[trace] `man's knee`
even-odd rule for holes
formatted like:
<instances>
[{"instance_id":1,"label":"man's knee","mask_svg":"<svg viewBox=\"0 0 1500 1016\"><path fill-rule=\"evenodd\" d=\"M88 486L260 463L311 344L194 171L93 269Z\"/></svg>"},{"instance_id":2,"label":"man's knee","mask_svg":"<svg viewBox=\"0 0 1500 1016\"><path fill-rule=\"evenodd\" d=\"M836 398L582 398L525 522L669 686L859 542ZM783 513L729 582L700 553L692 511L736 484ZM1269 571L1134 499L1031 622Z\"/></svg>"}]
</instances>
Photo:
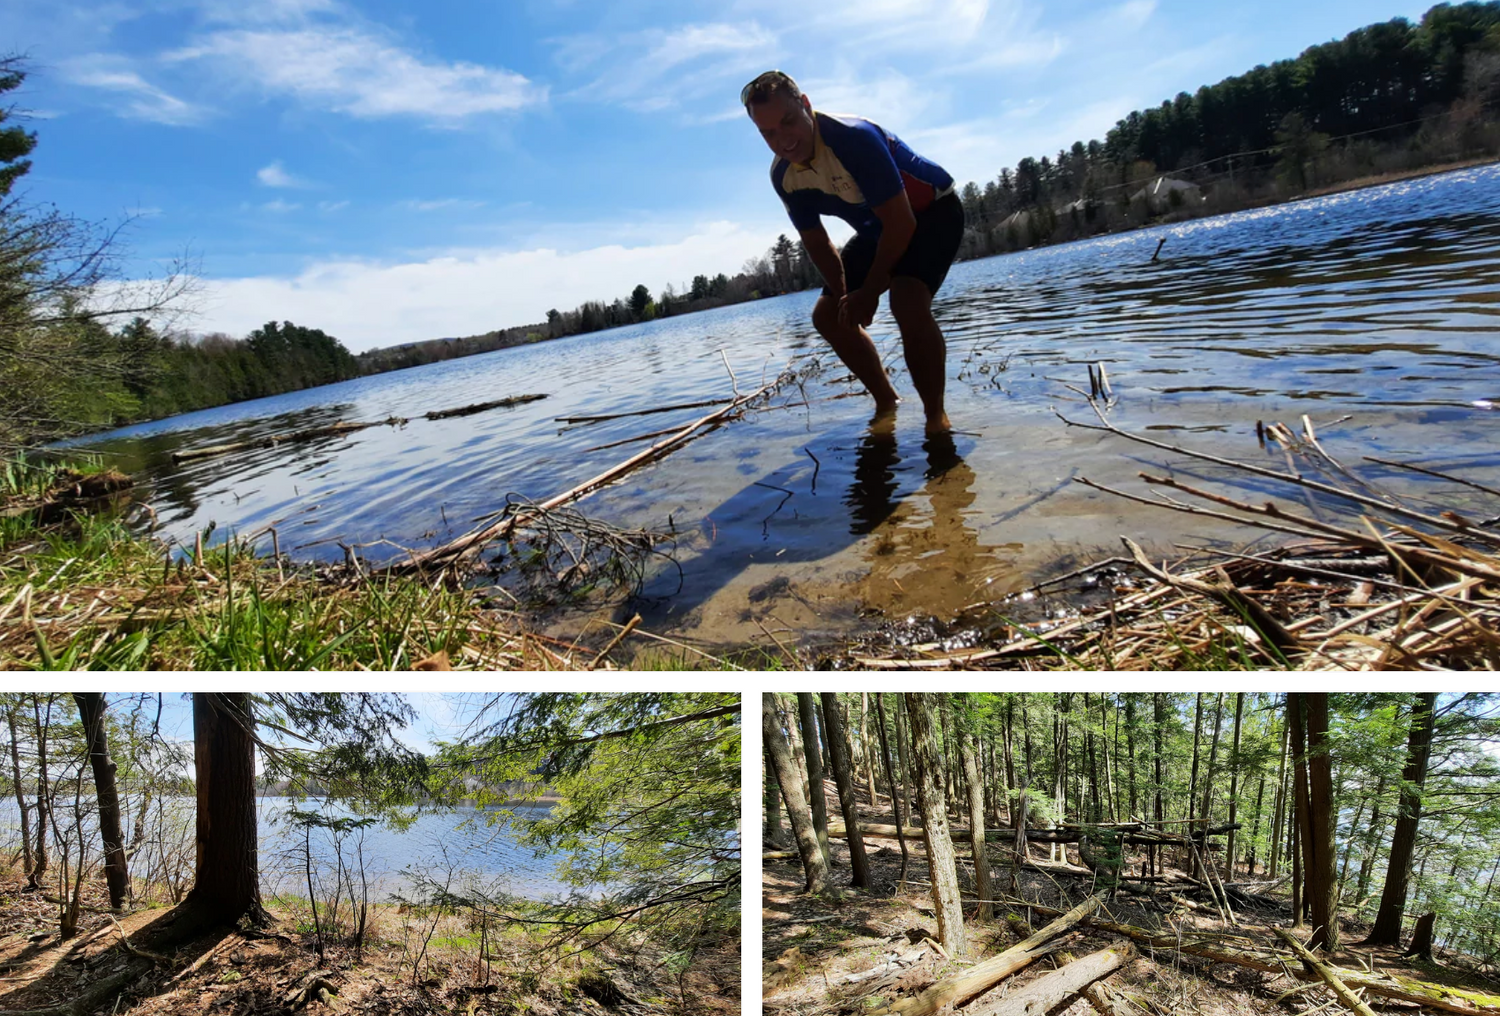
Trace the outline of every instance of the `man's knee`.
<instances>
[{"instance_id":1,"label":"man's knee","mask_svg":"<svg viewBox=\"0 0 1500 1016\"><path fill-rule=\"evenodd\" d=\"M905 328L925 323L932 320L931 307L931 296L924 283L917 279L903 276L893 279L889 294L889 304L892 315L900 327Z\"/></svg>"},{"instance_id":2,"label":"man's knee","mask_svg":"<svg viewBox=\"0 0 1500 1016\"><path fill-rule=\"evenodd\" d=\"M816 330L823 336L827 337L841 329L838 319L838 302L827 296L821 296L815 305L812 314L812 321Z\"/></svg>"}]
</instances>

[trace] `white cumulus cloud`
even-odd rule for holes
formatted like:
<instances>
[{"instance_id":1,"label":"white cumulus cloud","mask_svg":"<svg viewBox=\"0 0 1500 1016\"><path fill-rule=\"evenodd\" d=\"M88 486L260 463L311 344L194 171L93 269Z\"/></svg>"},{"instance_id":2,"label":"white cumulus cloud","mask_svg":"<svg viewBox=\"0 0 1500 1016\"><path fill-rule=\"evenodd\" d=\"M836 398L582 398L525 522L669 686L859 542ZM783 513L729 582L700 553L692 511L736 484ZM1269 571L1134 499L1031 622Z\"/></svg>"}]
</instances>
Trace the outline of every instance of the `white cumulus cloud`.
<instances>
[{"instance_id":1,"label":"white cumulus cloud","mask_svg":"<svg viewBox=\"0 0 1500 1016\"><path fill-rule=\"evenodd\" d=\"M257 180L264 186L276 188L298 188L307 186L306 182L294 176L286 171L281 160L276 160L257 171Z\"/></svg>"},{"instance_id":2,"label":"white cumulus cloud","mask_svg":"<svg viewBox=\"0 0 1500 1016\"><path fill-rule=\"evenodd\" d=\"M288 96L310 106L325 108L363 118L415 116L449 124L479 114L512 112L545 102L548 92L517 73L464 62L427 61L366 30L355 27L316 26L289 30L234 30L214 32L192 44L165 55L168 62L198 62L273 95Z\"/></svg>"}]
</instances>

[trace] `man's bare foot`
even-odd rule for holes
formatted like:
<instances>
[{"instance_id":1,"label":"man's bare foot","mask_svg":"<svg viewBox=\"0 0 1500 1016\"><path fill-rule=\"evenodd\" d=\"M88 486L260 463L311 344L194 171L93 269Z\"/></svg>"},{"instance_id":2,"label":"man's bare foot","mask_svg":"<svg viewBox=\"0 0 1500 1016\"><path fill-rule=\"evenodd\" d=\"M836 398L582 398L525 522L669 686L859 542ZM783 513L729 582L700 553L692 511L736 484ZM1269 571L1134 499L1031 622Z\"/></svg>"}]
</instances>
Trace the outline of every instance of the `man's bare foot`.
<instances>
[{"instance_id":1,"label":"man's bare foot","mask_svg":"<svg viewBox=\"0 0 1500 1016\"><path fill-rule=\"evenodd\" d=\"M950 421L946 413L942 412L935 417L927 417L925 434L930 437L951 432L952 428Z\"/></svg>"}]
</instances>

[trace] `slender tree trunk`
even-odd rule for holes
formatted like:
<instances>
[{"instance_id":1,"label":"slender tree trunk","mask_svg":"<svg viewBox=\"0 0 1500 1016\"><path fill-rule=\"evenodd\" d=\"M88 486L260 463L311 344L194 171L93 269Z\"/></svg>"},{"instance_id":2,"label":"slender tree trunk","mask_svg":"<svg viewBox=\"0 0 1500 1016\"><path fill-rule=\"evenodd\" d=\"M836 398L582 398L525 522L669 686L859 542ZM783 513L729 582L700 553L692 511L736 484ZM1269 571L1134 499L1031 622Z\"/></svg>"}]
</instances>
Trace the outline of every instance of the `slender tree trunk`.
<instances>
[{"instance_id":1,"label":"slender tree trunk","mask_svg":"<svg viewBox=\"0 0 1500 1016\"><path fill-rule=\"evenodd\" d=\"M1287 766L1289 754L1289 724L1284 721L1282 726L1281 747L1279 758L1271 844L1269 876L1274 879L1279 875L1285 825L1287 795Z\"/></svg>"},{"instance_id":2,"label":"slender tree trunk","mask_svg":"<svg viewBox=\"0 0 1500 1016\"><path fill-rule=\"evenodd\" d=\"M18 806L22 842L23 864L23 873L29 874L33 867L32 842L30 824L31 806L26 797L20 763L19 744L17 729L17 715L19 710L20 696L7 696L6 715L10 737L11 757L13 769L13 787Z\"/></svg>"},{"instance_id":3,"label":"slender tree trunk","mask_svg":"<svg viewBox=\"0 0 1500 1016\"><path fill-rule=\"evenodd\" d=\"M1014 761L1014 733L1013 726L1015 702L1012 696L1007 694L1003 741L1003 753L1006 795L1007 821L1012 827L1017 824L1017 785Z\"/></svg>"},{"instance_id":4,"label":"slender tree trunk","mask_svg":"<svg viewBox=\"0 0 1500 1016\"><path fill-rule=\"evenodd\" d=\"M968 787L970 842L975 871L976 887L979 899L978 918L986 922L993 920L992 883L984 831L983 797L974 750L970 739L959 730L958 739L962 763ZM967 694L961 702L967 703Z\"/></svg>"},{"instance_id":5,"label":"slender tree trunk","mask_svg":"<svg viewBox=\"0 0 1500 1016\"><path fill-rule=\"evenodd\" d=\"M1308 882L1314 931L1308 942L1308 949L1322 948L1330 953L1336 952L1339 945L1338 898L1335 841L1337 810L1333 795L1331 744L1329 740L1329 692L1303 694L1307 717L1309 790L1310 803L1309 826L1312 845Z\"/></svg>"},{"instance_id":6,"label":"slender tree trunk","mask_svg":"<svg viewBox=\"0 0 1500 1016\"><path fill-rule=\"evenodd\" d=\"M828 843L826 799L822 761L821 740L818 729L817 714L812 694L800 692L796 694L801 728L801 734L807 770L809 800L814 828L826 864L831 865L831 856Z\"/></svg>"},{"instance_id":7,"label":"slender tree trunk","mask_svg":"<svg viewBox=\"0 0 1500 1016\"><path fill-rule=\"evenodd\" d=\"M1293 818L1300 850L1296 860L1300 869L1300 907L1296 916L1299 923L1309 916L1313 886L1312 882L1316 868L1314 851L1307 755L1306 731L1303 699L1305 693L1289 692L1287 696L1287 711L1294 777Z\"/></svg>"},{"instance_id":8,"label":"slender tree trunk","mask_svg":"<svg viewBox=\"0 0 1500 1016\"><path fill-rule=\"evenodd\" d=\"M1124 693L1125 702L1129 804L1129 821L1135 821L1142 813L1139 806L1136 767L1135 734L1136 718L1136 701L1133 693Z\"/></svg>"},{"instance_id":9,"label":"slender tree trunk","mask_svg":"<svg viewBox=\"0 0 1500 1016\"><path fill-rule=\"evenodd\" d=\"M871 885L869 864L859 828L859 818L855 788L839 704L835 693L820 693L822 702L830 759L846 829L851 858L852 884L855 888L867 888Z\"/></svg>"},{"instance_id":10,"label":"slender tree trunk","mask_svg":"<svg viewBox=\"0 0 1500 1016\"><path fill-rule=\"evenodd\" d=\"M40 695L33 694L32 699L37 749L37 800L35 809L37 821L34 857L35 863L28 877L30 888L41 890L49 866L48 835L51 814L52 793L48 769L48 754L47 750L51 713L56 694L47 694L44 717Z\"/></svg>"},{"instance_id":11,"label":"slender tree trunk","mask_svg":"<svg viewBox=\"0 0 1500 1016\"><path fill-rule=\"evenodd\" d=\"M1197 803L1199 763L1203 705L1203 693L1199 692L1195 694L1194 735L1191 771L1186 812L1186 817L1189 821L1187 828L1189 834L1197 828L1191 821L1196 817L1195 811ZM1203 878L1198 855L1193 854L1189 869L1194 878Z\"/></svg>"},{"instance_id":12,"label":"slender tree trunk","mask_svg":"<svg viewBox=\"0 0 1500 1016\"><path fill-rule=\"evenodd\" d=\"M1229 795L1228 823L1231 827L1227 835L1226 854L1226 879L1230 881L1234 879L1236 857L1235 850L1236 840L1235 829L1238 801L1237 797L1240 766L1240 748L1244 698L1244 692L1238 692L1236 696L1233 738L1230 763L1231 769L1231 785Z\"/></svg>"},{"instance_id":13,"label":"slender tree trunk","mask_svg":"<svg viewBox=\"0 0 1500 1016\"><path fill-rule=\"evenodd\" d=\"M1217 771L1217 747L1220 736L1223 712L1222 707L1223 693L1216 693L1214 708L1214 721L1209 754L1204 777L1204 785L1202 806L1199 815L1206 825L1211 822L1214 781Z\"/></svg>"},{"instance_id":14,"label":"slender tree trunk","mask_svg":"<svg viewBox=\"0 0 1500 1016\"><path fill-rule=\"evenodd\" d=\"M103 693L73 693L86 735L98 806L98 818L103 851L105 872L111 907L117 911L124 906L130 896L130 884L121 825L120 807L116 779L117 766L109 754Z\"/></svg>"},{"instance_id":15,"label":"slender tree trunk","mask_svg":"<svg viewBox=\"0 0 1500 1016\"><path fill-rule=\"evenodd\" d=\"M872 810L879 811L879 804L877 786L877 767L874 761L874 751L869 735L869 713L868 692L861 692L861 703L859 733L863 762L868 779L869 801Z\"/></svg>"},{"instance_id":16,"label":"slender tree trunk","mask_svg":"<svg viewBox=\"0 0 1500 1016\"><path fill-rule=\"evenodd\" d=\"M197 693L193 695L197 816L196 821L197 859L194 885L183 905L215 924L232 924L247 914L255 924L267 920L260 898L255 780L254 722L248 693Z\"/></svg>"},{"instance_id":17,"label":"slender tree trunk","mask_svg":"<svg viewBox=\"0 0 1500 1016\"><path fill-rule=\"evenodd\" d=\"M1359 836L1359 823L1369 799L1362 795L1357 804L1344 845L1343 854L1339 864L1338 883L1338 898L1342 901L1349 873L1349 866L1356 840L1363 838Z\"/></svg>"},{"instance_id":18,"label":"slender tree trunk","mask_svg":"<svg viewBox=\"0 0 1500 1016\"><path fill-rule=\"evenodd\" d=\"M813 894L822 892L827 882L828 868L814 829L808 804L801 785L800 777L792 760L792 753L782 729L782 725L775 706L774 693L766 692L763 696L763 737L767 752L781 788L793 834L803 863L805 875L805 892Z\"/></svg>"},{"instance_id":19,"label":"slender tree trunk","mask_svg":"<svg viewBox=\"0 0 1500 1016\"><path fill-rule=\"evenodd\" d=\"M1415 842L1422 811L1422 793L1425 783L1434 730L1436 693L1424 692L1414 696L1409 732L1407 759L1402 774L1400 793L1390 850L1386 878L1374 925L1364 945L1399 945Z\"/></svg>"},{"instance_id":20,"label":"slender tree trunk","mask_svg":"<svg viewBox=\"0 0 1500 1016\"><path fill-rule=\"evenodd\" d=\"M902 782L903 808L909 815L914 795L910 751L910 735L907 729L905 700L902 695L897 694L893 720L897 746L897 754Z\"/></svg>"},{"instance_id":21,"label":"slender tree trunk","mask_svg":"<svg viewBox=\"0 0 1500 1016\"><path fill-rule=\"evenodd\" d=\"M899 885L904 886L907 876L909 857L904 831L906 823L904 815L903 800L904 795L898 795L895 790L895 775L886 730L886 720L883 705L883 693L875 692L875 701L879 739L888 783L892 789L892 810L897 829L897 835L902 857L902 864Z\"/></svg>"},{"instance_id":22,"label":"slender tree trunk","mask_svg":"<svg viewBox=\"0 0 1500 1016\"><path fill-rule=\"evenodd\" d=\"M1266 772L1262 770L1260 776L1257 792L1253 824L1250 840L1249 861L1247 871L1247 877L1253 878L1258 858L1259 834L1263 816L1264 791L1267 783Z\"/></svg>"},{"instance_id":23,"label":"slender tree trunk","mask_svg":"<svg viewBox=\"0 0 1500 1016\"><path fill-rule=\"evenodd\" d=\"M1357 882L1355 898L1357 911L1362 911L1367 901L1367 894L1370 878L1384 829L1384 816L1382 812L1382 806L1386 783L1383 773L1377 783L1370 822L1367 828L1361 852L1361 863Z\"/></svg>"},{"instance_id":24,"label":"slender tree trunk","mask_svg":"<svg viewBox=\"0 0 1500 1016\"><path fill-rule=\"evenodd\" d=\"M1153 694L1154 777L1154 816L1158 832L1165 831L1163 803L1164 773L1164 755L1163 744L1166 719L1165 693L1158 692ZM1159 845L1154 845L1149 848L1152 875L1159 874Z\"/></svg>"},{"instance_id":25,"label":"slender tree trunk","mask_svg":"<svg viewBox=\"0 0 1500 1016\"><path fill-rule=\"evenodd\" d=\"M948 827L942 783L942 761L938 754L930 694L904 692L912 733L913 750L916 763L918 797L924 818L924 827L940 941L952 958L961 958L968 952L956 871L956 862Z\"/></svg>"}]
</instances>

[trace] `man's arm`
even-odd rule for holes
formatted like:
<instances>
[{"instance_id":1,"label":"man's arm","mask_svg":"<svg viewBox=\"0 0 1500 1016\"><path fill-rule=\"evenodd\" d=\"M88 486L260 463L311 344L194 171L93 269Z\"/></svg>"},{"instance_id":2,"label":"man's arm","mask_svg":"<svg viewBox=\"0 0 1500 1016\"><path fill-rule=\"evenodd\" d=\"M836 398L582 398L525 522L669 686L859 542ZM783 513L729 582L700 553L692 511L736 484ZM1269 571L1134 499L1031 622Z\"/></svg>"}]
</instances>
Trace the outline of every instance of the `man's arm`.
<instances>
[{"instance_id":1,"label":"man's arm","mask_svg":"<svg viewBox=\"0 0 1500 1016\"><path fill-rule=\"evenodd\" d=\"M842 298L847 292L842 261L838 251L823 226L819 223L813 227L798 232L807 254L819 271L832 296L836 299Z\"/></svg>"},{"instance_id":2,"label":"man's arm","mask_svg":"<svg viewBox=\"0 0 1500 1016\"><path fill-rule=\"evenodd\" d=\"M840 303L840 320L847 324L864 326L870 324L880 297L889 287L891 271L907 249L916 230L916 218L906 194L904 190L872 209L882 224L882 232L868 273L861 288L844 296Z\"/></svg>"}]
</instances>

